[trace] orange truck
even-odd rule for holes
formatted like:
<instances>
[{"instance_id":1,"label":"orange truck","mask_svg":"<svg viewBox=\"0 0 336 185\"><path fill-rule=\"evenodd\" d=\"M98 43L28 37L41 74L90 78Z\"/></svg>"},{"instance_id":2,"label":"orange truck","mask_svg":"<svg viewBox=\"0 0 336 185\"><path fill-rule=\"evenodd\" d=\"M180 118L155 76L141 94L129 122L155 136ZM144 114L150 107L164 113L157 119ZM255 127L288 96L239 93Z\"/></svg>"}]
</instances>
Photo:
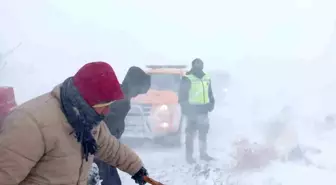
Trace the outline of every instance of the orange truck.
<instances>
[{"instance_id":1,"label":"orange truck","mask_svg":"<svg viewBox=\"0 0 336 185\"><path fill-rule=\"evenodd\" d=\"M139 95L131 100L131 108L125 120L125 130L122 139L148 139L160 144L178 146L181 144L183 119L180 106L178 102L178 92L181 80L187 70L185 65L147 65L146 73L151 76L151 86L149 90L146 94Z\"/></svg>"}]
</instances>

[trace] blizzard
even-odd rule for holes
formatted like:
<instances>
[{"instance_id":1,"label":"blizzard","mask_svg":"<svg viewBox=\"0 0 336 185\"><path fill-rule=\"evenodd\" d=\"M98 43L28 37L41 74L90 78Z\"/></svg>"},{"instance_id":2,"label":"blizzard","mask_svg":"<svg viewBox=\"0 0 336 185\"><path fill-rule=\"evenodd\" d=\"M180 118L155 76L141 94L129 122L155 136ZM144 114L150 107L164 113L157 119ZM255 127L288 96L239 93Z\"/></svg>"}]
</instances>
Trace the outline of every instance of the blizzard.
<instances>
[{"instance_id":1,"label":"blizzard","mask_svg":"<svg viewBox=\"0 0 336 185\"><path fill-rule=\"evenodd\" d=\"M71 1L34 0L30 1L14 0L0 0L0 86L13 86L18 104L49 91L87 62L101 60L106 61L115 68L119 79L123 79L126 69L134 64L141 67L150 64L178 64L189 65L193 57L200 57L204 62L205 70L224 70L229 72L232 77L227 95L224 100L216 103L215 111L210 114L209 153L217 160L207 163L199 161L196 165L186 164L184 147L163 147L149 142L131 145L142 159L151 177L167 185L295 185L299 184L312 185L331 185L336 183L336 152L335 148L336 136L336 120L328 122L327 117L336 118L336 76L334 72L336 65L336 23L335 2L331 0L296 0L270 1L262 0L250 1L246 0L234 1L178 1L160 2L148 0L139 2L131 1ZM277 158L260 151L257 159L239 155L240 142L247 142L245 149L253 151L265 146L276 150ZM304 153L304 158L293 160L284 159L291 150L297 146L307 149ZM123 184L131 185L135 183L127 174L120 172ZM290 107L290 115L285 116L280 113L286 107ZM272 124L273 120L286 120L284 125ZM218 98L222 94L215 94Z\"/></svg>"}]
</instances>

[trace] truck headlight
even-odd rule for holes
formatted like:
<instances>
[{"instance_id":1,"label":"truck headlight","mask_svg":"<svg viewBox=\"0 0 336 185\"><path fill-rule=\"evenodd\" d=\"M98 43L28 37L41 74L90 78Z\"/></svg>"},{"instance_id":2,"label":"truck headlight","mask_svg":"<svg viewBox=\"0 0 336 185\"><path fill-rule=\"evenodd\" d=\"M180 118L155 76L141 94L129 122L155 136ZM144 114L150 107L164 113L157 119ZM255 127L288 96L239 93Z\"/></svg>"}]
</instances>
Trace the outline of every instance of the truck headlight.
<instances>
[{"instance_id":1,"label":"truck headlight","mask_svg":"<svg viewBox=\"0 0 336 185\"><path fill-rule=\"evenodd\" d=\"M164 111L168 110L168 106L166 105L161 105L159 108L160 111Z\"/></svg>"},{"instance_id":2,"label":"truck headlight","mask_svg":"<svg viewBox=\"0 0 336 185\"><path fill-rule=\"evenodd\" d=\"M170 125L166 122L162 122L164 123L161 123L161 127L166 128Z\"/></svg>"}]
</instances>

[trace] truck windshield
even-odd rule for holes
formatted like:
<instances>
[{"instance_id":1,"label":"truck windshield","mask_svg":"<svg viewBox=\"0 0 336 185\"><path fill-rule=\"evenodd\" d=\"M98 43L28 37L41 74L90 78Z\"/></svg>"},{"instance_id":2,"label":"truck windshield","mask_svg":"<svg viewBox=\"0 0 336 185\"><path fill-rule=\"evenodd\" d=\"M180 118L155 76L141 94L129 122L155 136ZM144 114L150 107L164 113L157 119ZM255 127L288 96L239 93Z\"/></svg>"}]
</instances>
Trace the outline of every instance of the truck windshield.
<instances>
[{"instance_id":1,"label":"truck windshield","mask_svg":"<svg viewBox=\"0 0 336 185\"><path fill-rule=\"evenodd\" d=\"M181 75L177 74L166 74L156 73L152 73L148 75L152 76L151 77L151 89L156 90L160 90L164 91L167 90L177 92L179 89L181 79Z\"/></svg>"}]
</instances>

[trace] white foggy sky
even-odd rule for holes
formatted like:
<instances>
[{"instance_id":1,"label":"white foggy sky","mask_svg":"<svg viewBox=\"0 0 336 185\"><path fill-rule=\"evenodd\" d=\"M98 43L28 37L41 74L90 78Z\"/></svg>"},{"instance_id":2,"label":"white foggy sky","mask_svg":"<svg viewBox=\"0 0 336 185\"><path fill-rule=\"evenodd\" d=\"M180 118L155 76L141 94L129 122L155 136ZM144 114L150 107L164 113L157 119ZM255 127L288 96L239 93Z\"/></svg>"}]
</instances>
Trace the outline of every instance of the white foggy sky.
<instances>
[{"instance_id":1,"label":"white foggy sky","mask_svg":"<svg viewBox=\"0 0 336 185\"><path fill-rule=\"evenodd\" d=\"M333 31L336 13L332 7L336 7L336 2L331 0L266 0L208 1L163 1L145 0L141 1L87 0L51 0L47 1L33 0L28 2L21 0L1 0L6 5L1 8L7 23L12 18L26 23L20 23L22 31L29 31L26 35L32 39L45 35L44 42L48 42L54 45L60 45L74 42L76 50L86 47L93 53L97 53L101 50L106 50L106 46L124 45L125 55L139 55L144 58L143 53L155 53L173 60L186 60L188 64L192 58L196 56L208 58L219 58L231 61L251 57L266 57L286 59L310 59L320 54L327 43ZM80 39L85 43L85 40L95 40L95 46L89 41L88 46L76 45ZM126 41L118 40L111 39L113 34L122 34ZM57 37L58 43L51 42L50 37ZM70 37L66 42L59 38ZM209 64L217 62L209 60ZM49 29L40 24L46 24ZM71 38L75 34L78 38ZM72 34L66 32L78 32ZM143 52L135 50L145 50Z\"/></svg>"},{"instance_id":2,"label":"white foggy sky","mask_svg":"<svg viewBox=\"0 0 336 185\"><path fill-rule=\"evenodd\" d=\"M74 1L59 0L51 2L56 7L70 15L75 21L86 23L92 21L112 31L117 30L124 31L134 37L145 50L160 53L167 56L189 60L194 56L217 57L229 60L236 60L246 57L267 56L286 59L299 58L309 59L321 53L333 30L335 18L335 10L331 7L336 7L335 1L299 0L259 0L253 1L249 0L227 1L153 1L149 0L141 1Z\"/></svg>"},{"instance_id":3,"label":"white foggy sky","mask_svg":"<svg viewBox=\"0 0 336 185\"><path fill-rule=\"evenodd\" d=\"M66 77L73 74L83 63L95 60L105 60L115 67L118 74L122 76L125 69L131 65L141 65L155 63L180 63L189 64L194 57L201 57L205 62L206 68L226 68L235 67L247 73L255 64L246 66L246 62L257 61L268 65L259 66L259 71L267 71L253 76L256 80L264 80L263 75L274 73L266 70L280 68L291 73L300 67L289 69L287 65L294 65L293 61L311 60L323 54L334 31L336 16L336 1L330 0L253 0L194 1L186 0L182 1L172 0L168 1L148 0L119 1L111 0L0 0L0 22L2 27L0 31L0 54L22 42L22 46L7 59L8 64L2 72L0 83L17 86L17 91L30 89L25 96L19 96L19 99L26 99L46 91ZM274 78L283 79L280 84L286 84L292 77L283 74ZM24 74L26 78L19 77ZM250 84L251 88L256 85Z\"/></svg>"}]
</instances>

